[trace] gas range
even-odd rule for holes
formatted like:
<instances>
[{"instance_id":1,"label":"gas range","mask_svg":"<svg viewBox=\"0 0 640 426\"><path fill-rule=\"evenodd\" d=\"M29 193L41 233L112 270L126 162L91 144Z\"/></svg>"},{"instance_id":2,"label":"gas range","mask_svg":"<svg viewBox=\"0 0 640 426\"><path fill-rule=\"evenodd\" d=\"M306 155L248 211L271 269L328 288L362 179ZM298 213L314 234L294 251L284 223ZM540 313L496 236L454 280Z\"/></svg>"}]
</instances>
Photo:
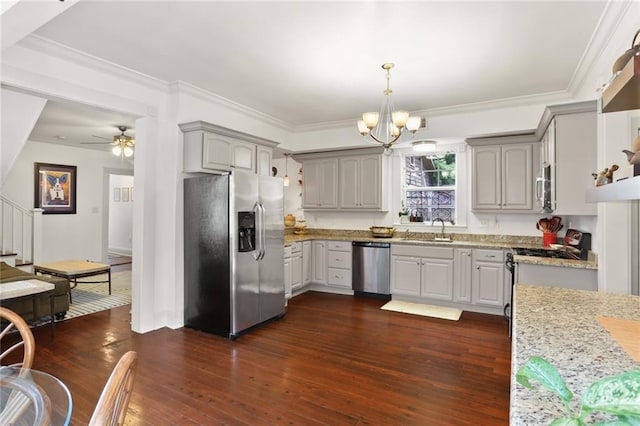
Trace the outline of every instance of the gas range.
<instances>
[{"instance_id":1,"label":"gas range","mask_svg":"<svg viewBox=\"0 0 640 426\"><path fill-rule=\"evenodd\" d=\"M523 248L517 247L513 249L513 253L517 255L526 256L532 256L549 258L568 259L575 259L580 260L581 258L579 250L574 250L569 248L565 249L556 249L558 250L539 248Z\"/></svg>"}]
</instances>

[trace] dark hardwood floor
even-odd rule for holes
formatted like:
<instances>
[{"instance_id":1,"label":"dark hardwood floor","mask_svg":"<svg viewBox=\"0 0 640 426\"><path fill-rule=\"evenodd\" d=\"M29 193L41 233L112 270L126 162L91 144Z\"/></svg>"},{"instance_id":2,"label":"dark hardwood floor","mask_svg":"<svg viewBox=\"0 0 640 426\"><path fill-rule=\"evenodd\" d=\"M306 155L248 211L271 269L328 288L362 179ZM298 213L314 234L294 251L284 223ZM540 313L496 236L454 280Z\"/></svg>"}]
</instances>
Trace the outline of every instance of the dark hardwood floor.
<instances>
[{"instance_id":1,"label":"dark hardwood floor","mask_svg":"<svg viewBox=\"0 0 640 426\"><path fill-rule=\"evenodd\" d=\"M379 310L384 301L310 292L291 299L284 318L266 325L233 341L187 328L173 330L165 328L141 335L130 331L129 305L58 323L53 341L47 326L34 330L37 344L35 368L54 374L68 384L73 397L73 425L87 424L99 395L116 361L129 349L139 352L139 366L126 423L133 425L293 424L478 425L508 425L510 353L507 322L501 317L464 312L459 321L449 321Z\"/></svg>"}]
</instances>

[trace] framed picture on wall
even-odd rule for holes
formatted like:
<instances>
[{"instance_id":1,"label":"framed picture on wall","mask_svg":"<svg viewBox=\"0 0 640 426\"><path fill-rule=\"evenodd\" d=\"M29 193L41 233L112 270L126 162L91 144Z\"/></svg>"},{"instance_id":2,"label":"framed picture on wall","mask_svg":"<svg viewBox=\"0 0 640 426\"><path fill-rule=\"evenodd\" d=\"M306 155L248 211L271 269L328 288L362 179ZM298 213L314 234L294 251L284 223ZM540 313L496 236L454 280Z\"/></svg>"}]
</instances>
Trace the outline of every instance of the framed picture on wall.
<instances>
[{"instance_id":1,"label":"framed picture on wall","mask_svg":"<svg viewBox=\"0 0 640 426\"><path fill-rule=\"evenodd\" d=\"M116 202L120 202L121 197L121 193L120 188L114 188L113 191L113 201Z\"/></svg>"},{"instance_id":2,"label":"framed picture on wall","mask_svg":"<svg viewBox=\"0 0 640 426\"><path fill-rule=\"evenodd\" d=\"M34 169L35 173L34 180L35 185L34 192L34 208L43 208L43 214L76 214L76 193L77 167L73 166L41 163L34 163Z\"/></svg>"},{"instance_id":3,"label":"framed picture on wall","mask_svg":"<svg viewBox=\"0 0 640 426\"><path fill-rule=\"evenodd\" d=\"M129 200L129 189L128 187L125 187L121 188L121 198L122 202L128 202Z\"/></svg>"}]
</instances>

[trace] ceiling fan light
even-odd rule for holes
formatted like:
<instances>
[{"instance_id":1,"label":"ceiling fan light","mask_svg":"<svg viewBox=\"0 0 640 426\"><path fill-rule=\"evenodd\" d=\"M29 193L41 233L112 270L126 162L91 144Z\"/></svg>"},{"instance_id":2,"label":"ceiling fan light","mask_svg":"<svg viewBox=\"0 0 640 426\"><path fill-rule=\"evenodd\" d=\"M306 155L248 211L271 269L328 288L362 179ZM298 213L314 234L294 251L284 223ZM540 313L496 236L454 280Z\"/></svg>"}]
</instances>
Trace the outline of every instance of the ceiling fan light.
<instances>
[{"instance_id":1,"label":"ceiling fan light","mask_svg":"<svg viewBox=\"0 0 640 426\"><path fill-rule=\"evenodd\" d=\"M122 148L118 145L117 145L112 148L112 153L117 156L120 156L122 153Z\"/></svg>"},{"instance_id":2,"label":"ceiling fan light","mask_svg":"<svg viewBox=\"0 0 640 426\"><path fill-rule=\"evenodd\" d=\"M130 157L132 156L134 152L132 148L128 146L126 146L123 150L125 158L126 157Z\"/></svg>"},{"instance_id":3,"label":"ceiling fan light","mask_svg":"<svg viewBox=\"0 0 640 426\"><path fill-rule=\"evenodd\" d=\"M414 151L417 152L431 152L435 150L436 146L436 142L434 141L416 141L411 143Z\"/></svg>"}]
</instances>

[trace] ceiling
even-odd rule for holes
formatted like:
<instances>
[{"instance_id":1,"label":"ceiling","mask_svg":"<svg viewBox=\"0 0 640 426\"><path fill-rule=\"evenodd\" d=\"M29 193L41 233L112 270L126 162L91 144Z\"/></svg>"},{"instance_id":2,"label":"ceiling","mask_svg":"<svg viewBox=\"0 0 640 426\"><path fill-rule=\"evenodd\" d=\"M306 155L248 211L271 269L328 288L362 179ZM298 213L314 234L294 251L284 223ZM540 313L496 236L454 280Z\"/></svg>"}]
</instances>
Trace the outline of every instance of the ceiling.
<instances>
[{"instance_id":1,"label":"ceiling","mask_svg":"<svg viewBox=\"0 0 640 426\"><path fill-rule=\"evenodd\" d=\"M378 111L385 84L382 62L395 62L390 83L396 108L417 111L568 90L606 5L605 1L473 1L469 2L291 1L285 2L263 1L88 1L80 1L37 30L34 34L167 82L181 80L276 118L299 130L315 125L356 120L363 111ZM49 103L34 132L34 137L55 142L55 135L64 135L64 124L88 129L80 138L91 141L93 135L110 137L117 133L116 125L134 125L133 119L61 104Z\"/></svg>"}]
</instances>

